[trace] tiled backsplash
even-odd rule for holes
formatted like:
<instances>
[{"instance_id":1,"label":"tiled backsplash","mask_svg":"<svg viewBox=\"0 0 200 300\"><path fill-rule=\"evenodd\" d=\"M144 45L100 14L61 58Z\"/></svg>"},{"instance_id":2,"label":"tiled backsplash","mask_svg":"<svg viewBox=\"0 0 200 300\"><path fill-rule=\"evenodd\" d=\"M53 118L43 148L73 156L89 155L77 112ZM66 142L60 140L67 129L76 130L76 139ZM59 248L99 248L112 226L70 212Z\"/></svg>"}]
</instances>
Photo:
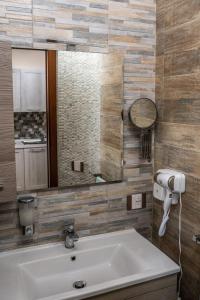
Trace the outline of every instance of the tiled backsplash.
<instances>
[{"instance_id":1,"label":"tiled backsplash","mask_svg":"<svg viewBox=\"0 0 200 300\"><path fill-rule=\"evenodd\" d=\"M70 47L70 43L74 43L77 51L97 52L101 53L117 51L124 53L124 164L123 168L124 174L124 183L103 185L88 188L82 187L61 191L66 195L66 199L70 199L72 193L72 201L63 203L60 199L57 191L48 193L58 195L52 200L52 196L46 200L38 198L39 205L36 214L37 225L35 238L37 243L56 240L59 236L63 239L63 223L68 215L74 214L79 231L82 235L87 234L101 233L127 227L134 227L145 235L150 234L151 228L151 199L148 207L140 210L127 212L125 202L126 196L135 193L152 191L152 164L139 159L139 132L129 123L128 111L133 101L139 97L146 97L154 99L154 72L155 66L154 61L155 39L155 0L136 1L130 0L113 1L101 0L97 1L98 5L94 9L94 1L66 1L65 7L70 6L70 15L67 9L63 9L62 1L33 0L21 1L1 1L2 11L0 22L4 29L0 34L1 41L10 41L13 47L48 49L56 49L63 50ZM0 130L1 141L0 162L0 172L3 176L4 189L0 193L0 251L24 245L26 240L19 226L18 213L15 190L15 168L13 139L9 138L12 134L9 118L13 106L8 77L10 62L8 62L9 55L8 46L1 52L2 64L9 67L4 67L0 73L0 94L2 99L0 103L0 119L1 123ZM64 25L60 26L60 19L64 20ZM77 214L77 206L81 216ZM116 204L118 211L114 210ZM51 35L52 41L48 40ZM129 220L127 225L127 214Z\"/></svg>"},{"instance_id":2,"label":"tiled backsplash","mask_svg":"<svg viewBox=\"0 0 200 300\"><path fill-rule=\"evenodd\" d=\"M46 113L44 112L23 112L19 113L14 113L14 123L15 135L15 139L20 138L42 138L47 135L46 134Z\"/></svg>"}]
</instances>

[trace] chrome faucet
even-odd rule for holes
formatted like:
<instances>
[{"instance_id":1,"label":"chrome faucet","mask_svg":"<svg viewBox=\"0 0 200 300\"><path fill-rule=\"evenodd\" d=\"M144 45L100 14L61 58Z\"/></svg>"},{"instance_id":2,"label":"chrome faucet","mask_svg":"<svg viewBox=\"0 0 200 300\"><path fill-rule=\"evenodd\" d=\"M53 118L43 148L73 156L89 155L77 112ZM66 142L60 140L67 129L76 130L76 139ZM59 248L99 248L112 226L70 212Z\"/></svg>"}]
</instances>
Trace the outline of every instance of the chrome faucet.
<instances>
[{"instance_id":1,"label":"chrome faucet","mask_svg":"<svg viewBox=\"0 0 200 300\"><path fill-rule=\"evenodd\" d=\"M200 234L195 234L194 236L193 234L192 240L198 245L200 245Z\"/></svg>"},{"instance_id":2,"label":"chrome faucet","mask_svg":"<svg viewBox=\"0 0 200 300\"><path fill-rule=\"evenodd\" d=\"M74 228L74 224L66 224L65 227L64 232L66 233L65 246L66 248L71 249L75 247L74 242L78 241L79 237L77 233L76 233Z\"/></svg>"}]
</instances>

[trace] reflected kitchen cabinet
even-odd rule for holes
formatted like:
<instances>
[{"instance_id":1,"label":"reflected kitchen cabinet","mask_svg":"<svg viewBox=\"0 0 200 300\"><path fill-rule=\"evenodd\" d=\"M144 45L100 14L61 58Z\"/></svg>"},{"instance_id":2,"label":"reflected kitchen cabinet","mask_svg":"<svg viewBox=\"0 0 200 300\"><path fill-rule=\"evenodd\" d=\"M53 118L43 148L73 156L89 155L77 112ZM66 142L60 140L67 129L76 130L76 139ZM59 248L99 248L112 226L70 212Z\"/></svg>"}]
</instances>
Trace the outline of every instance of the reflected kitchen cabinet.
<instances>
[{"instance_id":1,"label":"reflected kitchen cabinet","mask_svg":"<svg viewBox=\"0 0 200 300\"><path fill-rule=\"evenodd\" d=\"M46 89L45 85L46 85L44 72L31 70L30 71L26 70L14 69L13 72L13 96L14 112L46 112L46 92L45 94Z\"/></svg>"},{"instance_id":2,"label":"reflected kitchen cabinet","mask_svg":"<svg viewBox=\"0 0 200 300\"><path fill-rule=\"evenodd\" d=\"M24 150L22 149L16 149L15 152L16 168L16 175L17 187L17 191L21 191L25 190L25 185L24 168Z\"/></svg>"},{"instance_id":3,"label":"reflected kitchen cabinet","mask_svg":"<svg viewBox=\"0 0 200 300\"><path fill-rule=\"evenodd\" d=\"M44 91L45 91L45 74L41 72L33 71L23 71L25 70L21 71L21 111L24 112L39 112L46 111L46 99Z\"/></svg>"},{"instance_id":4,"label":"reflected kitchen cabinet","mask_svg":"<svg viewBox=\"0 0 200 300\"><path fill-rule=\"evenodd\" d=\"M14 112L20 112L21 110L21 95L20 91L21 81L21 75L20 70L14 69L13 72L13 98Z\"/></svg>"},{"instance_id":5,"label":"reflected kitchen cabinet","mask_svg":"<svg viewBox=\"0 0 200 300\"><path fill-rule=\"evenodd\" d=\"M40 147L36 147L32 146L33 147L15 149L16 169L17 191L31 190L47 188L48 187L47 164L47 146L45 145Z\"/></svg>"},{"instance_id":6,"label":"reflected kitchen cabinet","mask_svg":"<svg viewBox=\"0 0 200 300\"><path fill-rule=\"evenodd\" d=\"M47 188L48 186L47 164L47 148L46 146L44 147L30 148L24 149L25 169L25 186L26 190L30 190Z\"/></svg>"}]
</instances>

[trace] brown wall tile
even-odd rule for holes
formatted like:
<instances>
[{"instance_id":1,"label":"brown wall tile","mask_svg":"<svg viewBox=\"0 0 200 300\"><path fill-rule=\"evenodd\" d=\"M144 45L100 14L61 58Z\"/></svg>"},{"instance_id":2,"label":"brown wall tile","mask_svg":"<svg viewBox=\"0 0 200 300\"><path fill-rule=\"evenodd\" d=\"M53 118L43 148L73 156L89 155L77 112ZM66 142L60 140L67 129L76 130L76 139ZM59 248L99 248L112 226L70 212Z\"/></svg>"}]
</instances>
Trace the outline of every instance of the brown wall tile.
<instances>
[{"instance_id":1,"label":"brown wall tile","mask_svg":"<svg viewBox=\"0 0 200 300\"><path fill-rule=\"evenodd\" d=\"M199 48L199 25L200 21L199 12L200 5L199 1L175 0L166 1L158 0L157 13L159 18L157 24L157 41L165 46L158 46L156 65L156 99L159 117L155 135L155 170L162 168L170 168L180 170L186 174L186 191L182 197L183 206L182 213L182 255L183 275L181 296L183 300L198 300L200 293L200 261L199 248L192 240L192 235L199 231L200 225L200 212L199 199L200 187L199 183L200 173L200 141L198 135L200 127L200 116L199 79L200 73ZM172 207L166 234L163 238L158 238L158 231L162 217L163 211L161 202L154 198L153 209L153 242L177 262L178 260L178 225L179 205ZM164 37L160 38L162 32Z\"/></svg>"}]
</instances>

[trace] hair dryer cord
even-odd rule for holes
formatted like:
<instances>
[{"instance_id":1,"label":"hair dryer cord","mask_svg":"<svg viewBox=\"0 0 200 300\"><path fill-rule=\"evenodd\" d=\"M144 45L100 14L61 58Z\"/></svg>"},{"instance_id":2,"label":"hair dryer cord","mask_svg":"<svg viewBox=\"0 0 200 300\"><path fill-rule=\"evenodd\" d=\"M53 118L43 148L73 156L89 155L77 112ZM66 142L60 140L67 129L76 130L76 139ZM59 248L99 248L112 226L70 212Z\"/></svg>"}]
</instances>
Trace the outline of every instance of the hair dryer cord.
<instances>
[{"instance_id":1,"label":"hair dryer cord","mask_svg":"<svg viewBox=\"0 0 200 300\"><path fill-rule=\"evenodd\" d=\"M164 208L164 213L161 224L159 230L159 232L158 233L160 237L164 236L164 235L166 231L166 229L167 223L169 219L170 209L172 202L172 195L170 191L167 191L167 193L164 201L164 205L163 210Z\"/></svg>"}]
</instances>

